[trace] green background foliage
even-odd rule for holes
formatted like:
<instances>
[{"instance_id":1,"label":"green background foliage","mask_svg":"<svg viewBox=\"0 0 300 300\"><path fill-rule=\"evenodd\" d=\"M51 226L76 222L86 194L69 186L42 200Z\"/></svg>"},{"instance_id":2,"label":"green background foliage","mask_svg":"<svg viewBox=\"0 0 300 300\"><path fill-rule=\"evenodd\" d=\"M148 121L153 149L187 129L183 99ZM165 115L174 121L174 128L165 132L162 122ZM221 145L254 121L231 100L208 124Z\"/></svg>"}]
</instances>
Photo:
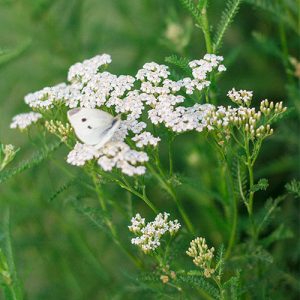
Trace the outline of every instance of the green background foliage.
<instances>
[{"instance_id":1,"label":"green background foliage","mask_svg":"<svg viewBox=\"0 0 300 300\"><path fill-rule=\"evenodd\" d=\"M134 74L146 61L164 63L166 57L174 56L200 59L206 52L204 37L200 29L194 26L196 21L187 8L192 1L160 0L85 0L0 0L0 141L4 144L13 144L21 148L9 171L0 172L0 246L9 257L9 236L10 236L20 283L16 282L19 293L23 293L26 299L140 299L172 298L174 293L161 286L153 288L146 283L151 280L149 273L140 280L134 266L105 231L95 197L84 184L85 178L79 168L68 166L65 162L67 150L36 132L30 132L30 136L8 128L12 117L17 113L28 110L22 99L27 93L64 81L70 65L100 53L110 53L113 60L109 70L118 74ZM296 181L284 186L299 176L299 89L290 58L299 55L299 26L297 18L299 7L297 0L245 0L224 36L219 53L225 57L226 72L218 82L217 93L217 105L229 105L226 92L231 88L254 90L254 104L265 98L275 101L283 101L291 110L275 127L275 133L264 145L255 169L255 179L268 178L269 186L266 191L264 180L257 189L255 208L264 228L262 239L267 251L257 248L247 252L243 243L239 244L228 266L229 270L243 269L250 273L243 280L255 299L295 299L299 293L298 277L300 244L297 238L299 227L299 198L299 185ZM188 133L179 137L173 145L176 188L197 231L213 245L227 244L230 228L220 204L225 180L219 169L217 156L200 133ZM138 211L152 219L153 215L140 200L109 182L105 187L105 194L122 240L129 245L130 237L127 228L131 215ZM211 0L207 9L211 28L214 32L226 25L227 4L222 0ZM150 198L161 211L167 211L179 218L166 193L154 184L148 192ZM167 36L167 29L173 24L179 25L182 31L180 40L171 41ZM238 230L242 242L246 224L246 212L241 202ZM257 259L265 262L259 271L261 275L251 273L251 268ZM281 201L276 198L287 191L291 194ZM162 157L167 157L167 147L161 146ZM181 241L183 251L187 248L187 241ZM12 261L8 257L8 265L12 269ZM133 246L131 251L138 255ZM117 207L126 208L125 212Z\"/></svg>"}]
</instances>

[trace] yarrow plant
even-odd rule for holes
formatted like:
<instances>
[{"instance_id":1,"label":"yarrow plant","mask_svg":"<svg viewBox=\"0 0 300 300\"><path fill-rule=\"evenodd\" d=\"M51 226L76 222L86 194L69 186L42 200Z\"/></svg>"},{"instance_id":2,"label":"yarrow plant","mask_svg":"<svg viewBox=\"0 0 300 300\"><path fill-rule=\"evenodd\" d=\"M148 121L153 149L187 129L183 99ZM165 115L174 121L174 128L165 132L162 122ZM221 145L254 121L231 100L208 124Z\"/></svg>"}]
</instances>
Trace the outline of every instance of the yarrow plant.
<instances>
[{"instance_id":1,"label":"yarrow plant","mask_svg":"<svg viewBox=\"0 0 300 300\"><path fill-rule=\"evenodd\" d=\"M161 139L145 129L150 126L143 117L144 112L152 125L164 124L171 132L178 133L193 130L201 131L207 126L205 116L213 107L208 104L196 104L189 107L178 105L185 102L186 98L183 94L190 95L197 91L202 91L210 85L209 74L214 71L221 72L227 69L221 64L223 57L210 54L205 55L203 59L191 61L189 65L192 72L192 77L187 77L177 81L170 79L170 72L167 66L154 63L147 63L137 72L136 77L125 75L118 76L103 70L112 62L108 54L103 54L76 64L70 67L68 75L68 84L62 83L55 86L45 88L40 91L28 94L25 98L25 103L35 111L15 116L10 127L24 129L44 116L46 128L67 142L66 133L71 135L68 124L66 129L62 128L61 120L45 119L50 115L55 115L56 110L66 108L82 107L103 109L116 115L121 114L122 120L119 128L110 143L106 145L104 151L95 151L89 146L76 144L74 149L70 153L67 160L70 164L82 166L85 162L94 159L98 159L98 164L106 171L111 171L113 167L119 168L125 175L140 175L145 173L145 167L135 165L148 161L148 154L130 149L128 145L134 145L138 148L144 148L148 146L157 147Z\"/></svg>"},{"instance_id":2,"label":"yarrow plant","mask_svg":"<svg viewBox=\"0 0 300 300\"><path fill-rule=\"evenodd\" d=\"M99 175L109 178L125 189L138 196L156 212L157 210L144 191L139 191L126 180L123 175L132 176L140 176L145 174L147 169L154 176L175 202L189 230L193 232L193 226L187 215L170 182L161 167L158 147L164 136L157 136L158 131L167 130L170 144L178 134L191 131L212 133L213 137L225 152L227 144L233 139L239 145L245 148L248 163L248 167L252 167L257 156L262 142L265 138L273 133L271 123L283 113L286 109L281 102L275 104L266 100L262 101L259 112L250 106L253 95L252 91L237 91L233 89L228 92L228 96L238 107L215 106L209 103L201 103L203 94L207 102L207 90L211 84L212 77L225 71L226 67L222 63L224 57L213 54L206 54L202 59L190 61L187 67L190 71L191 76L176 80L171 76L171 72L168 66L158 64L154 62L147 63L137 72L135 77L128 75L114 75L106 70L112 60L108 54L102 54L71 66L68 73L68 83L62 83L25 96L25 103L34 111L16 116L12 119L11 127L23 130L35 123L44 124L47 131L59 137L71 150L67 157L67 162L72 165L83 167L91 173L95 184ZM77 107L100 109L120 118L120 124L111 139L101 148L83 143L77 140L71 127L66 118L67 110ZM243 200L251 213L252 202L251 198ZM170 173L172 175L172 153L169 153ZM195 97L199 98L194 104L190 105L191 100L195 101ZM94 167L93 162L97 162L99 169Z\"/></svg>"},{"instance_id":3,"label":"yarrow plant","mask_svg":"<svg viewBox=\"0 0 300 300\"><path fill-rule=\"evenodd\" d=\"M0 145L0 181L20 172L49 157L52 151L64 145L68 152L64 152L64 158L69 166L59 165L60 169L70 178L51 197L51 201L70 188L80 191L77 195L69 195L64 202L89 219L106 234L141 271L134 280L134 289L141 290L146 300L149 291L156 293L153 299L162 298L166 295L170 298L190 299L216 299L227 300L272 298L262 284L262 297L250 295L261 280L260 274L274 271L268 267L274 262L267 249L282 237L286 238L292 234L281 224L276 230L267 225L286 195L260 203L255 200L258 192L264 193L268 186L268 180L255 173L255 167L264 142L277 131L275 123L285 115L287 108L281 101L262 100L256 99L254 91L235 88L223 92L219 83L230 64L219 53L225 31L239 8L241 0L228 0L214 36L210 36L215 27L210 24L207 13L208 1L179 0L194 18L183 21L185 27L178 21L168 20L166 30L162 31L170 49L178 54L189 53L186 47L193 36L189 30L193 23L202 30L207 54L193 59L173 55L165 59L165 64L152 61L147 62L129 75L110 73L111 55L100 54L70 66L65 82L30 93L23 99L29 111L13 116L10 127L29 135L30 141L35 134L42 141L43 147L33 159L9 168L18 151L13 145ZM17 283L10 256L6 259L0 250L0 280L9 290ZM289 58L284 60L285 68L292 65L295 70L286 73L298 77L299 60ZM295 181L285 187L291 194L299 196L299 182ZM294 280L282 272L276 281L291 285ZM101 208L84 206L97 196ZM89 255L89 261L93 264L97 259L80 244L80 251ZM131 237L124 236L120 224L126 224ZM107 118L109 125L103 130L99 124ZM129 294L124 297L135 299L130 289L123 289ZM88 113L78 120L73 116L81 112ZM284 30L280 27L281 40L285 41ZM49 139L57 141L50 146L44 141ZM100 120L91 117L95 113ZM145 221L151 213L151 221ZM233 86L239 85L236 78ZM208 235L214 229L215 235ZM82 135L88 135L86 141ZM172 211L172 215L163 211ZM143 211L143 216L136 211Z\"/></svg>"}]
</instances>

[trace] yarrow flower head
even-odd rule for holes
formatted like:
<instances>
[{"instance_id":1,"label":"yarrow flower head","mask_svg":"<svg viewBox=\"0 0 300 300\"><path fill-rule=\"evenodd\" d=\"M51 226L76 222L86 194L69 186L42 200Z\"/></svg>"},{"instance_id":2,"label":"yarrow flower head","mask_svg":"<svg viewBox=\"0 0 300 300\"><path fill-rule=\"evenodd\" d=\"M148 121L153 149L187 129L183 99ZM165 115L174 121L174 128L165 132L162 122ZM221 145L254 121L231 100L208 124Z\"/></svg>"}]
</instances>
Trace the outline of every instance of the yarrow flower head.
<instances>
[{"instance_id":1,"label":"yarrow flower head","mask_svg":"<svg viewBox=\"0 0 300 300\"><path fill-rule=\"evenodd\" d=\"M81 63L77 63L70 67L68 74L68 81L72 82L76 81L85 82L89 81L93 76L97 74L99 69L101 66L110 64L112 60L111 61L111 56L107 54L101 54L103 55L98 55L90 59L85 60Z\"/></svg>"},{"instance_id":2,"label":"yarrow flower head","mask_svg":"<svg viewBox=\"0 0 300 300\"><path fill-rule=\"evenodd\" d=\"M97 159L99 166L101 166L104 171L110 171L114 168L118 168L125 174L129 176L138 175L144 174L146 170L144 166L138 165L149 160L148 156L145 152L141 152L131 149L126 143L122 142L110 142L104 145L101 149L97 149L93 146L84 144L77 142L73 150L68 154L67 161L69 163L76 166L83 166L88 161L95 159Z\"/></svg>"},{"instance_id":3,"label":"yarrow flower head","mask_svg":"<svg viewBox=\"0 0 300 300\"><path fill-rule=\"evenodd\" d=\"M37 122L43 116L39 113L34 112L30 112L28 113L22 113L15 116L14 116L10 125L10 128L17 128L21 130L23 130L30 126L32 124Z\"/></svg>"},{"instance_id":4,"label":"yarrow flower head","mask_svg":"<svg viewBox=\"0 0 300 300\"><path fill-rule=\"evenodd\" d=\"M153 221L146 224L144 217L143 219L139 213L131 219L131 224L132 225L128 226L129 230L138 236L132 239L131 243L138 246L145 253L149 253L156 250L161 244L161 239L164 235L168 233L172 236L176 234L181 226L178 220L169 220L169 213L159 213Z\"/></svg>"},{"instance_id":5,"label":"yarrow flower head","mask_svg":"<svg viewBox=\"0 0 300 300\"><path fill-rule=\"evenodd\" d=\"M157 145L160 140L160 138L159 137L155 137L149 132L142 132L142 133L137 135L132 138L133 141L136 142L136 146L140 148L141 148L148 145L157 146Z\"/></svg>"},{"instance_id":6,"label":"yarrow flower head","mask_svg":"<svg viewBox=\"0 0 300 300\"><path fill-rule=\"evenodd\" d=\"M160 141L160 137L156 137L147 129L149 121L154 125L164 124L171 131L178 133L195 130L200 132L208 126L206 116L214 106L207 104L197 104L190 106L185 105L186 97L182 93L192 94L196 90L200 91L209 86L210 82L208 78L209 73L215 70L219 72L224 71L225 67L221 64L223 57L210 54L205 55L203 59L191 61L189 65L193 76L176 81L170 79L170 71L168 67L154 62L146 63L137 73L135 77L128 75L117 76L105 70L111 62L111 57L107 54L102 54L75 64L70 67L68 74L68 83L61 83L52 87L48 87L25 96L25 103L38 112L17 116L13 120L11 127L25 128L40 118L48 110L58 110L62 105L68 108L83 107L104 110L116 115L122 115L119 127L115 132L109 143L99 151L92 146L77 143L68 156L67 161L74 165L81 166L90 160L97 159L99 165L106 171L110 171L114 168L118 168L124 173L131 176L144 174L146 169L142 164L149 160L146 152L133 150L128 146L128 142L138 148L142 148L148 146L157 147ZM71 127L59 120L46 120L45 125L49 132L59 136L62 141L67 141L69 135L73 135Z\"/></svg>"},{"instance_id":7,"label":"yarrow flower head","mask_svg":"<svg viewBox=\"0 0 300 300\"><path fill-rule=\"evenodd\" d=\"M68 154L67 158L67 162L72 165L79 166L84 166L86 162L98 157L99 156L99 152L95 147L77 142L73 150Z\"/></svg>"},{"instance_id":8,"label":"yarrow flower head","mask_svg":"<svg viewBox=\"0 0 300 300\"><path fill-rule=\"evenodd\" d=\"M191 241L189 249L186 251L187 255L193 258L193 260L194 264L202 269L205 277L207 278L211 277L214 273L216 269L211 266L214 255L215 248L214 250L213 246L212 248L208 248L205 238L199 237L197 237L197 238Z\"/></svg>"},{"instance_id":9,"label":"yarrow flower head","mask_svg":"<svg viewBox=\"0 0 300 300\"><path fill-rule=\"evenodd\" d=\"M38 109L42 109L47 110L51 108L57 103L63 101L66 96L67 86L64 82L59 84L52 87L46 87L39 91L26 95L24 100L27 105L32 108Z\"/></svg>"},{"instance_id":10,"label":"yarrow flower head","mask_svg":"<svg viewBox=\"0 0 300 300\"><path fill-rule=\"evenodd\" d=\"M148 161L148 155L144 152L134 150L129 147L126 143L122 142L111 142L106 144L102 149L101 147L99 156L98 163L105 171L111 171L115 167L121 170L125 174L129 176L137 175L141 175L145 173L146 168L138 164L144 163Z\"/></svg>"}]
</instances>

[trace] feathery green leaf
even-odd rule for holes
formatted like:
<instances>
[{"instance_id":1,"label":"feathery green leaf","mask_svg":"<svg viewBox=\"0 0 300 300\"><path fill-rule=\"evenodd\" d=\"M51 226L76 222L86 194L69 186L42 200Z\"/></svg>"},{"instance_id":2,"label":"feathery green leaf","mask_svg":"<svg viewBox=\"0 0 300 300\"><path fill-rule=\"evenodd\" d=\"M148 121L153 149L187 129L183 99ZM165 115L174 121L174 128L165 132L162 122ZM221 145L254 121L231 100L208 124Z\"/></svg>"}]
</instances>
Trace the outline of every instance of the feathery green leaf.
<instances>
[{"instance_id":1,"label":"feathery green leaf","mask_svg":"<svg viewBox=\"0 0 300 300\"><path fill-rule=\"evenodd\" d=\"M226 2L226 6L221 18L220 22L217 28L217 31L214 37L214 52L217 52L221 45L222 40L225 33L232 21L238 11L239 7L241 3L241 0L229 0Z\"/></svg>"},{"instance_id":2,"label":"feathery green leaf","mask_svg":"<svg viewBox=\"0 0 300 300\"><path fill-rule=\"evenodd\" d=\"M286 184L285 187L287 191L291 194L293 194L295 198L300 198L300 181L298 181L294 179L291 182Z\"/></svg>"},{"instance_id":3,"label":"feathery green leaf","mask_svg":"<svg viewBox=\"0 0 300 300\"><path fill-rule=\"evenodd\" d=\"M16 167L5 170L1 172L0 173L0 183L2 183L7 180L24 171L34 167L38 165L50 156L54 151L58 149L61 144L60 140L59 142L54 143L49 146L47 146L46 150L42 150L37 152L29 159L22 162Z\"/></svg>"}]
</instances>

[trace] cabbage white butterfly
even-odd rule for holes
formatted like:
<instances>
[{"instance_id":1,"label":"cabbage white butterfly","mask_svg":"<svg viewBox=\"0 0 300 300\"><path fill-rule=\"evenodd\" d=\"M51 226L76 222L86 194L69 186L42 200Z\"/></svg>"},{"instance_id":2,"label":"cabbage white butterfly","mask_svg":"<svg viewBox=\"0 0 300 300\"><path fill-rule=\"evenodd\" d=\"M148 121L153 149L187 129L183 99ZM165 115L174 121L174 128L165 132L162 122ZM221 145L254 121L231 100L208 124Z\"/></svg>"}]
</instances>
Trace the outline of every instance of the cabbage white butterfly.
<instances>
[{"instance_id":1,"label":"cabbage white butterfly","mask_svg":"<svg viewBox=\"0 0 300 300\"><path fill-rule=\"evenodd\" d=\"M69 120L74 130L77 137L84 143L88 145L94 145L98 149L99 149L112 138L113 135L118 128L120 123L120 117L114 117L110 114L104 111L98 109L84 108L75 108L68 111L67 114Z\"/></svg>"}]
</instances>

